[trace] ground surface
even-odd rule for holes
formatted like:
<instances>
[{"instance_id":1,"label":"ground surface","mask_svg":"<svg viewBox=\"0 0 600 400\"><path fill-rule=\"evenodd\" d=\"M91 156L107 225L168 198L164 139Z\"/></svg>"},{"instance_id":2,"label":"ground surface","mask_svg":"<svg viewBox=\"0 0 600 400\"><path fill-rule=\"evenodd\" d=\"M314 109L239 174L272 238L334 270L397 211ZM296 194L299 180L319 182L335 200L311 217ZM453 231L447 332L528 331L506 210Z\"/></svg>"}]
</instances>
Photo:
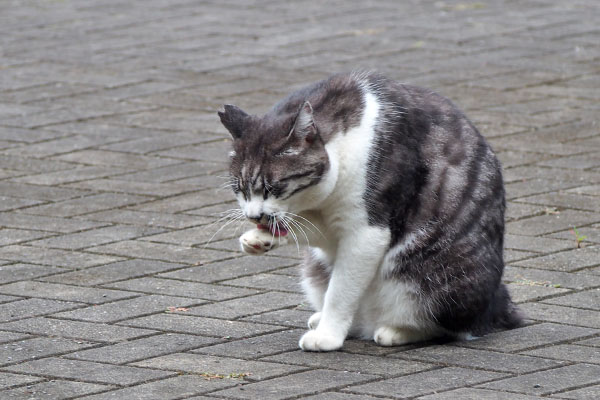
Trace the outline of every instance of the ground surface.
<instances>
[{"instance_id":1,"label":"ground surface","mask_svg":"<svg viewBox=\"0 0 600 400\"><path fill-rule=\"evenodd\" d=\"M458 399L600 398L600 36L598 1L495 1L485 2L355 1L307 2L222 0L208 1L15 1L0 2L0 389L1 399L277 399L303 397L342 400L387 398ZM365 342L348 340L342 352L319 354L300 353L296 346L310 312L298 291L297 251L293 247L268 257L250 258L238 252L236 227L226 227L204 246L221 224L211 225L222 211L236 207L228 190L215 190L224 183L228 138L215 113L223 103L235 103L253 112L262 112L288 91L334 72L360 67L377 69L403 81L428 86L456 100L492 143L504 165L508 200L505 279L528 319L528 326L469 342L384 348ZM579 250L573 226L584 239Z\"/></svg>"}]
</instances>

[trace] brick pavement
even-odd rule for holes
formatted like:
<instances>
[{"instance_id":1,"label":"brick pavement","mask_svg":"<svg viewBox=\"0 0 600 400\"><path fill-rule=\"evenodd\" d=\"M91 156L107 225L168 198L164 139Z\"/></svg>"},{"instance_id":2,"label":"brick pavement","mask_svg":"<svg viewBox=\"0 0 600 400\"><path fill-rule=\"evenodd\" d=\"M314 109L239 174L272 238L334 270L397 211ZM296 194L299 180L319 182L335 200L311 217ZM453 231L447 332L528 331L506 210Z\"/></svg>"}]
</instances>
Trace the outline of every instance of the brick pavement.
<instances>
[{"instance_id":1,"label":"brick pavement","mask_svg":"<svg viewBox=\"0 0 600 400\"><path fill-rule=\"evenodd\" d=\"M226 0L213 1L15 0L0 2L0 391L1 399L269 399L302 398L348 400L387 398L460 399L600 399L600 34L598 1L351 1L305 2ZM235 207L229 192L218 189L225 174L228 139L214 112L225 102L235 103L252 112L264 112L275 100L302 84L351 68L374 68L402 81L431 87L458 102L490 140L504 165L508 199L505 281L528 317L526 327L463 343L432 343L390 348L350 339L340 353L314 354L299 352L297 342L310 312L298 291L297 251L293 247L262 258L246 258L237 249L235 228L220 231L209 244L219 212ZM573 227L585 238L578 249Z\"/></svg>"}]
</instances>

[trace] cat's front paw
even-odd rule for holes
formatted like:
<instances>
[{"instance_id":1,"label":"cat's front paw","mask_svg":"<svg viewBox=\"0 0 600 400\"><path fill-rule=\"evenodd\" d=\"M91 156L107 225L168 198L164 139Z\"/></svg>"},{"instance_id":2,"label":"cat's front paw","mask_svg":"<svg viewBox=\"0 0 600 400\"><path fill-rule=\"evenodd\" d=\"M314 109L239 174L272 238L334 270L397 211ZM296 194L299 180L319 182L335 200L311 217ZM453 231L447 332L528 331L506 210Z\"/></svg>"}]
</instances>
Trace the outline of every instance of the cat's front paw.
<instances>
[{"instance_id":1,"label":"cat's front paw","mask_svg":"<svg viewBox=\"0 0 600 400\"><path fill-rule=\"evenodd\" d=\"M305 351L318 351L320 352L337 350L341 348L344 341L344 337L324 333L317 330L310 330L303 335L299 342L299 347Z\"/></svg>"},{"instance_id":2,"label":"cat's front paw","mask_svg":"<svg viewBox=\"0 0 600 400\"><path fill-rule=\"evenodd\" d=\"M244 233L240 238L240 243L242 251L245 253L253 255L260 255L274 248L275 242L279 238L274 238L272 234L269 231L257 229L253 229Z\"/></svg>"}]
</instances>

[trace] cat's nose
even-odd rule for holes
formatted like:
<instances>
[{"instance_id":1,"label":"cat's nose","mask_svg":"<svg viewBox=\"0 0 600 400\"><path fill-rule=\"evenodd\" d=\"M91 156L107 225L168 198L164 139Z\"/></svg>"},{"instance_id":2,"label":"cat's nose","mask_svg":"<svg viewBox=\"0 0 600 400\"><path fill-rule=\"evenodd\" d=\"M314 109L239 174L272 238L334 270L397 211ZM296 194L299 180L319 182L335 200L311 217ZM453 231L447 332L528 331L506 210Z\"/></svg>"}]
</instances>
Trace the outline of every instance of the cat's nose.
<instances>
[{"instance_id":1,"label":"cat's nose","mask_svg":"<svg viewBox=\"0 0 600 400\"><path fill-rule=\"evenodd\" d=\"M266 218L265 214L264 213L260 213L258 214L252 215L248 215L247 218L253 222L258 223L256 224L264 223Z\"/></svg>"}]
</instances>

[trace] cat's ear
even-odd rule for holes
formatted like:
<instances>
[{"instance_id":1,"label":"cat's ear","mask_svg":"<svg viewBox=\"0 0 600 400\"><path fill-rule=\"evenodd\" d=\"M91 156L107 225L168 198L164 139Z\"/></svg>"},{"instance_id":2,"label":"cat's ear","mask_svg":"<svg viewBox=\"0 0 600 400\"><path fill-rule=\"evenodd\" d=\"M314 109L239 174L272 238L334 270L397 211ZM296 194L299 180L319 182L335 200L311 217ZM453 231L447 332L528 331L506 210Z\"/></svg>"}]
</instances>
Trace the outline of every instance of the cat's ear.
<instances>
[{"instance_id":1,"label":"cat's ear","mask_svg":"<svg viewBox=\"0 0 600 400\"><path fill-rule=\"evenodd\" d=\"M225 127L231 134L234 139L239 139L242 135L247 120L250 116L248 114L238 107L233 105L224 105L224 112L219 111L218 114L222 123Z\"/></svg>"},{"instance_id":2,"label":"cat's ear","mask_svg":"<svg viewBox=\"0 0 600 400\"><path fill-rule=\"evenodd\" d=\"M304 139L309 143L311 143L315 140L317 133L316 127L314 123L313 114L313 109L309 101L305 101L301 107L296 118L294 125L289 135Z\"/></svg>"}]
</instances>

